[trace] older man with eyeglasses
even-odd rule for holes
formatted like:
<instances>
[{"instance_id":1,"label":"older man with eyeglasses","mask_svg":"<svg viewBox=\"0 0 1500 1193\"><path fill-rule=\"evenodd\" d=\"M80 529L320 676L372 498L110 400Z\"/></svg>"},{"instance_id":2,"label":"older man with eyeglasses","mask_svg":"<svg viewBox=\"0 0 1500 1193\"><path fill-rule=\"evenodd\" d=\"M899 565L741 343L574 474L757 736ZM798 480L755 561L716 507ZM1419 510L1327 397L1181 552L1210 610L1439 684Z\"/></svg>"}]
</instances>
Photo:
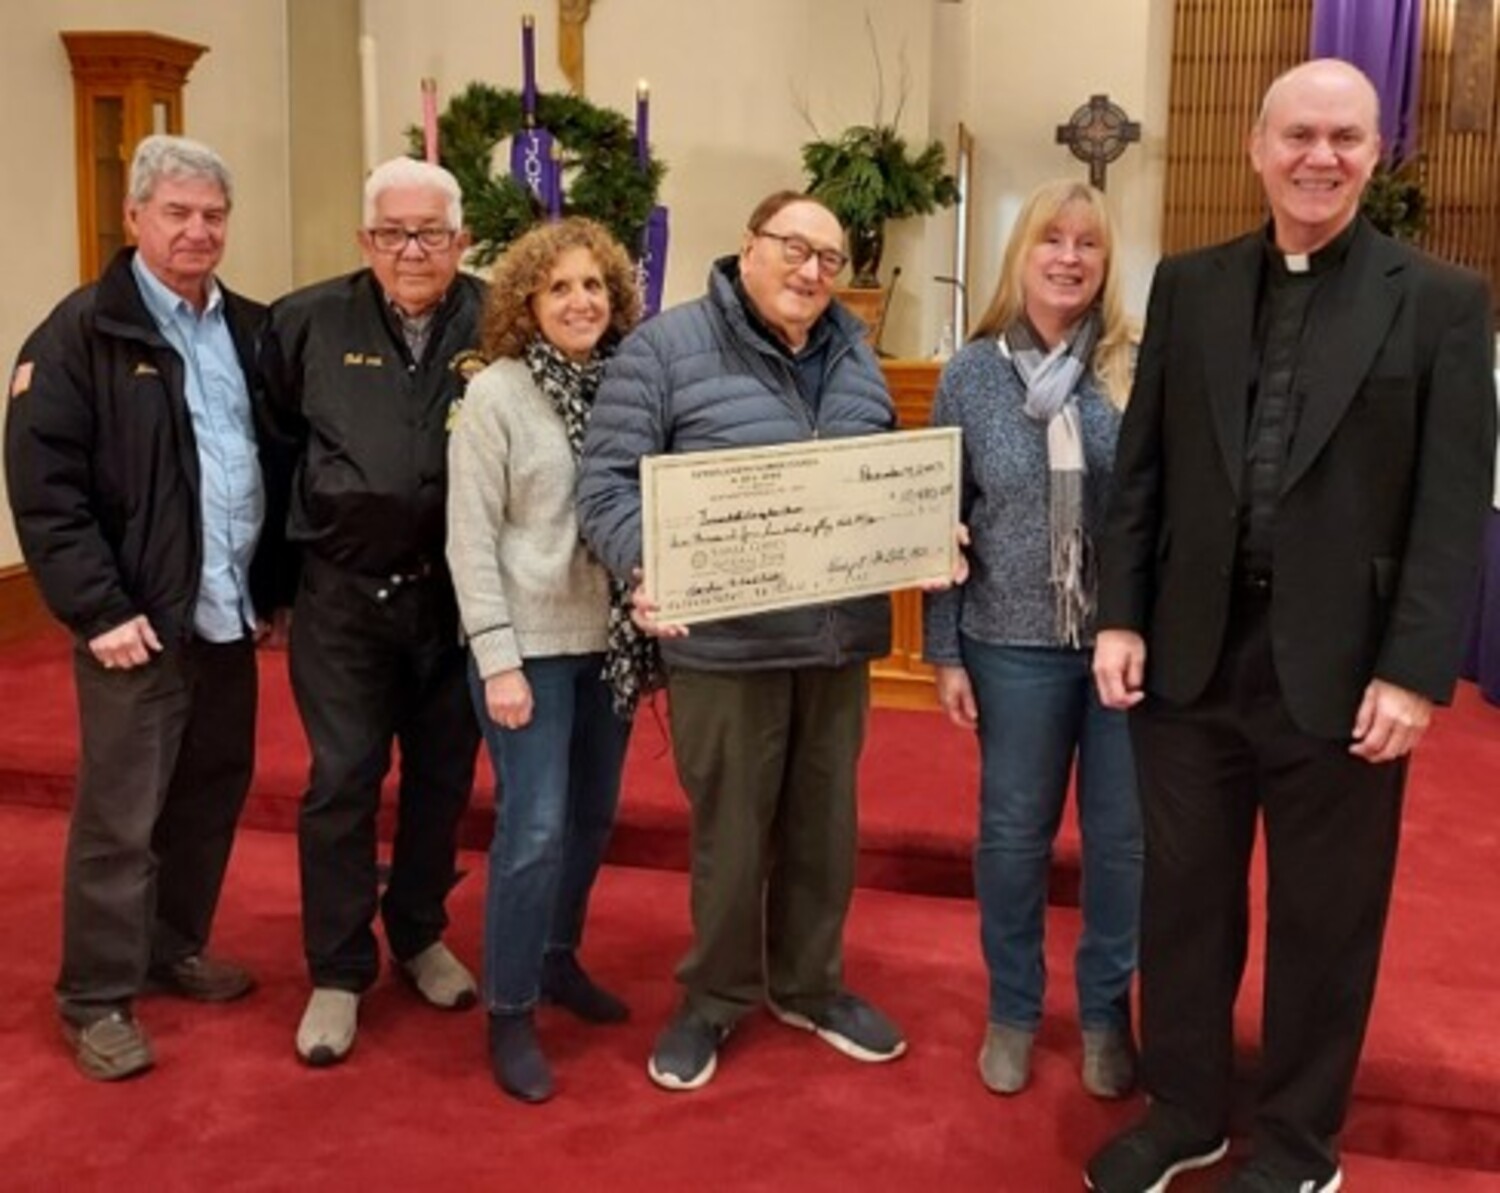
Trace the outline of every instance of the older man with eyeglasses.
<instances>
[{"instance_id":1,"label":"older man with eyeglasses","mask_svg":"<svg viewBox=\"0 0 1500 1193\"><path fill-rule=\"evenodd\" d=\"M381 956L372 927L378 909L398 969L427 1003L443 1009L464 1009L477 1001L473 975L443 944L446 895L454 880L456 830L471 790L479 734L468 695L454 593L444 560L447 432L467 381L484 363L476 350L483 284L458 270L469 236L462 226L460 189L451 174L437 166L401 157L372 170L364 189L364 226L357 234L368 268L288 295L273 306L260 360L269 409L281 432L298 446L286 531L301 571L290 626L290 671L293 689L312 754L311 775L299 822L304 947L314 989L296 1035L297 1054L311 1066L342 1062L354 1043L360 997L378 977ZM378 897L377 811L394 740L401 754L399 802L388 884Z\"/></svg>"},{"instance_id":2,"label":"older man with eyeglasses","mask_svg":"<svg viewBox=\"0 0 1500 1193\"><path fill-rule=\"evenodd\" d=\"M890 649L888 598L877 596L692 626L691 635L651 620L649 602L638 596L637 622L661 637L671 701L671 730L677 769L692 805L692 949L678 971L685 999L657 1040L647 1071L653 1082L669 1090L696 1090L713 1077L720 1045L739 1018L764 1002L781 1022L812 1032L855 1060L893 1060L906 1049L901 1033L883 1014L843 986L842 933L854 882L856 851L855 783L868 706L868 663ZM827 207L805 195L782 191L763 200L751 214L739 253L713 265L707 295L650 320L625 340L607 369L584 450L579 483L580 522L586 539L616 576L629 577L642 561L639 460L644 455L882 433L894 427L894 410L862 324L833 300L832 284L846 263L841 225Z\"/></svg>"}]
</instances>

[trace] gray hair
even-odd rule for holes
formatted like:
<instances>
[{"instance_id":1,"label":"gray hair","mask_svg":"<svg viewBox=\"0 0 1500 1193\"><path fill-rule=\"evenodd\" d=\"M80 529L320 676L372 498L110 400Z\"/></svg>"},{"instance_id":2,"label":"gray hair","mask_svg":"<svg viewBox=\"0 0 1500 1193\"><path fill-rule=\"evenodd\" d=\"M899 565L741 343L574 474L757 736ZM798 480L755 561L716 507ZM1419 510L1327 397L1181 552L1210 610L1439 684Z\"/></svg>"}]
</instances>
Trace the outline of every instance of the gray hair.
<instances>
[{"instance_id":1,"label":"gray hair","mask_svg":"<svg viewBox=\"0 0 1500 1193\"><path fill-rule=\"evenodd\" d=\"M136 149L130 169L128 196L131 202L138 205L149 201L162 179L201 179L215 184L223 192L226 203L232 205L232 178L227 165L216 152L203 143L181 136L154 134L143 139Z\"/></svg>"},{"instance_id":2,"label":"gray hair","mask_svg":"<svg viewBox=\"0 0 1500 1193\"><path fill-rule=\"evenodd\" d=\"M409 157L397 157L375 167L365 180L363 196L363 218L366 228L374 224L378 199L385 191L398 188L422 188L439 190L447 200L446 220L449 228L455 232L463 228L462 193L456 178L444 167Z\"/></svg>"}]
</instances>

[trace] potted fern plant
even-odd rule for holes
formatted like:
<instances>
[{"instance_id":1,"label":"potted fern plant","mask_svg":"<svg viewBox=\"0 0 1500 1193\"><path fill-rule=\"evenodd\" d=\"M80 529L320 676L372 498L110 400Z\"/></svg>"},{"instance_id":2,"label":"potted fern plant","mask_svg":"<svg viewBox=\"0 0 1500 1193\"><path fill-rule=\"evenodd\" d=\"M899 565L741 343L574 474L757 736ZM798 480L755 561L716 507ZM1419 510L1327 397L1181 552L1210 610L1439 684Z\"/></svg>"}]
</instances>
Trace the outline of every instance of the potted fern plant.
<instances>
[{"instance_id":1,"label":"potted fern plant","mask_svg":"<svg viewBox=\"0 0 1500 1193\"><path fill-rule=\"evenodd\" d=\"M842 223L848 236L853 275L850 285L855 288L877 288L886 222L929 213L957 202L958 190L955 178L945 170L945 148L936 139L914 156L893 123L850 126L835 138L810 141L801 148L808 192L827 205Z\"/></svg>"}]
</instances>

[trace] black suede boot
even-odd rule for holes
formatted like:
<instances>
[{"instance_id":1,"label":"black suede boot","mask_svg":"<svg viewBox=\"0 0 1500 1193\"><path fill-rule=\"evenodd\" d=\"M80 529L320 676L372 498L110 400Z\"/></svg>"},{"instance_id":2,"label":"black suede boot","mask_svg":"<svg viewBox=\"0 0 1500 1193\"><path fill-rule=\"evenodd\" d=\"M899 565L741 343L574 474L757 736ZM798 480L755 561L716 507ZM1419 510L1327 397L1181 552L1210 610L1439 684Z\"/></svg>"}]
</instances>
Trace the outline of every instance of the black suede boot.
<instances>
[{"instance_id":1,"label":"black suede boot","mask_svg":"<svg viewBox=\"0 0 1500 1193\"><path fill-rule=\"evenodd\" d=\"M582 968L573 952L548 953L544 959L541 983L542 998L569 1011L582 1020L598 1024L619 1023L629 1019L629 1008L621 999L596 984Z\"/></svg>"},{"instance_id":2,"label":"black suede boot","mask_svg":"<svg viewBox=\"0 0 1500 1193\"><path fill-rule=\"evenodd\" d=\"M506 1093L524 1102L539 1103L548 1100L554 1093L552 1073L538 1041L533 1014L530 1010L517 1013L491 1013L489 1017L489 1050L494 1079Z\"/></svg>"}]
</instances>

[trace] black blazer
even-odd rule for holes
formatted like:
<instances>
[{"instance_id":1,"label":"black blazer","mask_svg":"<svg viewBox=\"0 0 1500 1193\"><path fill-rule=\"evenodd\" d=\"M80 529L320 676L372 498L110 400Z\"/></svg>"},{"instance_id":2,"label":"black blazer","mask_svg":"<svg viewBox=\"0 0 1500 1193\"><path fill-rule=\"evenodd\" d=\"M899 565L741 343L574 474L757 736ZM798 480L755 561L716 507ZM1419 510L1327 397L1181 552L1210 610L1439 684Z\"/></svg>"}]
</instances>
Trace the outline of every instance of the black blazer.
<instances>
[{"instance_id":1,"label":"black blazer","mask_svg":"<svg viewBox=\"0 0 1500 1193\"><path fill-rule=\"evenodd\" d=\"M1451 696L1492 482L1495 433L1492 312L1484 280L1390 240L1362 221L1328 295L1320 295L1306 335L1302 411L1289 452L1274 524L1271 630L1275 663L1288 712L1306 733L1346 740L1366 684L1377 677L1444 703ZM1172 703L1186 703L1201 695L1219 660L1228 618L1238 537L1257 293L1263 261L1263 233L1161 262L1154 280L1137 375L1121 431L1112 504L1101 549L1098 625L1138 631L1147 639L1147 691Z\"/></svg>"}]
</instances>

